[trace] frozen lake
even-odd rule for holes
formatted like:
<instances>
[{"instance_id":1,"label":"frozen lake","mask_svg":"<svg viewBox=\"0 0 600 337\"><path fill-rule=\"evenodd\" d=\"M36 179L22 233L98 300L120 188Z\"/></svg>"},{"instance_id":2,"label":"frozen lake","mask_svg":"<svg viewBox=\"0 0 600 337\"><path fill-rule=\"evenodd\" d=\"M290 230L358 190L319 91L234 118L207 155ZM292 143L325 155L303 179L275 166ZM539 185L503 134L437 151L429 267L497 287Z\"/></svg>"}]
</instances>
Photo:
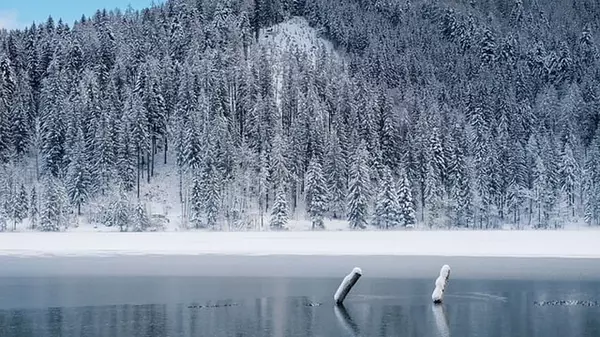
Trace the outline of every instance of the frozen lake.
<instances>
[{"instance_id":1,"label":"frozen lake","mask_svg":"<svg viewBox=\"0 0 600 337\"><path fill-rule=\"evenodd\" d=\"M402 257L341 257L305 256L237 257L233 256L159 257L72 257L32 258L0 257L0 337L47 336L129 337L188 336L545 336L600 336L600 271L600 261L593 259L549 259ZM332 296L340 281L355 266L360 266L365 273L347 299L345 309L334 308ZM453 268L445 305L436 307L430 305L430 296L439 267L448 262Z\"/></svg>"}]
</instances>

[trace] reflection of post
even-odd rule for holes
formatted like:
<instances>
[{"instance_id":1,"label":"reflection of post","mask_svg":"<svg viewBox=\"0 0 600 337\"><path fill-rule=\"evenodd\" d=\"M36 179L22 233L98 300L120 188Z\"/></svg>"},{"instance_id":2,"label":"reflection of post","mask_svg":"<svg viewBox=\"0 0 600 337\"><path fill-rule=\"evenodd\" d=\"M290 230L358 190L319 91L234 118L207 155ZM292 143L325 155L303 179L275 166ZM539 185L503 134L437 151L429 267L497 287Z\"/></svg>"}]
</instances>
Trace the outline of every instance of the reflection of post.
<instances>
[{"instance_id":1,"label":"reflection of post","mask_svg":"<svg viewBox=\"0 0 600 337\"><path fill-rule=\"evenodd\" d=\"M362 275L362 270L359 268L354 268L352 272L345 277L336 292L334 296L335 303L338 305L342 304L348 294L352 288L358 280Z\"/></svg>"},{"instance_id":2,"label":"reflection of post","mask_svg":"<svg viewBox=\"0 0 600 337\"><path fill-rule=\"evenodd\" d=\"M360 334L358 327L353 320L346 309L343 304L334 306L334 312L337 319L340 324L344 329L348 331L350 335L355 336L359 336Z\"/></svg>"},{"instance_id":3,"label":"reflection of post","mask_svg":"<svg viewBox=\"0 0 600 337\"><path fill-rule=\"evenodd\" d=\"M443 337L450 337L450 331L448 322L445 310L445 307L442 305L433 305L432 308L435 318L436 325L440 336Z\"/></svg>"},{"instance_id":4,"label":"reflection of post","mask_svg":"<svg viewBox=\"0 0 600 337\"><path fill-rule=\"evenodd\" d=\"M432 298L433 302L437 304L442 303L444 295L445 289L447 285L450 275L450 268L448 265L444 265L441 269L438 277L435 282L435 288L432 294Z\"/></svg>"}]
</instances>

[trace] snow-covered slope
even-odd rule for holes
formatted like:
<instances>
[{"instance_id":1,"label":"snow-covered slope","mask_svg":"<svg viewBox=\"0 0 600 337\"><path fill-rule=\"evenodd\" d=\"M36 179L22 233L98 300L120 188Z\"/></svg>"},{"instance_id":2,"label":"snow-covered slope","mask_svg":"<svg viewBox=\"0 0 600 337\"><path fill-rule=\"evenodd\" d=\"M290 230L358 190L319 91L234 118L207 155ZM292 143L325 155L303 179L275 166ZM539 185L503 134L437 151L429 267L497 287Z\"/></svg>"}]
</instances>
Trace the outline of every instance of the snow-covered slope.
<instances>
[{"instance_id":1,"label":"snow-covered slope","mask_svg":"<svg viewBox=\"0 0 600 337\"><path fill-rule=\"evenodd\" d=\"M262 29L260 33L259 43L265 45L274 47L278 54L273 56L280 57L290 48L297 48L314 57L320 47L325 49L331 57L339 57L331 42L319 36L317 30L310 26L307 20L302 17L293 17L288 20L271 27Z\"/></svg>"},{"instance_id":2,"label":"snow-covered slope","mask_svg":"<svg viewBox=\"0 0 600 337\"><path fill-rule=\"evenodd\" d=\"M259 45L267 47L270 52L274 63L273 66L274 72L273 76L276 89L276 98L277 104L279 104L282 87L283 71L282 60L289 51L297 51L305 53L314 63L319 55L323 50L327 53L327 58L332 58L337 61L343 61L338 52L334 49L333 45L330 41L319 36L318 31L309 25L308 21L303 17L293 17L281 23L268 28L261 29L259 37Z\"/></svg>"}]
</instances>

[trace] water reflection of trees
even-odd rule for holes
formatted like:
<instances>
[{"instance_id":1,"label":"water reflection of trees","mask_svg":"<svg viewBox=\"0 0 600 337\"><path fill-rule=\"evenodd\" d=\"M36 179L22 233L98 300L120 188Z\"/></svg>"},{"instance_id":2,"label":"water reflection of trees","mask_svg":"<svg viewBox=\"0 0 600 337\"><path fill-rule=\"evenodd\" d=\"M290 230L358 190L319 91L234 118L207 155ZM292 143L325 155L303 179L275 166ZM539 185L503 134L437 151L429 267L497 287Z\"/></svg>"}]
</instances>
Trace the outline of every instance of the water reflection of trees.
<instances>
[{"instance_id":1,"label":"water reflection of trees","mask_svg":"<svg viewBox=\"0 0 600 337\"><path fill-rule=\"evenodd\" d=\"M16 310L0 312L0 337L28 337L51 336L72 337L78 336L101 337L155 337L168 335L167 305L124 305L122 306L110 306L71 308L51 308L44 310Z\"/></svg>"}]
</instances>

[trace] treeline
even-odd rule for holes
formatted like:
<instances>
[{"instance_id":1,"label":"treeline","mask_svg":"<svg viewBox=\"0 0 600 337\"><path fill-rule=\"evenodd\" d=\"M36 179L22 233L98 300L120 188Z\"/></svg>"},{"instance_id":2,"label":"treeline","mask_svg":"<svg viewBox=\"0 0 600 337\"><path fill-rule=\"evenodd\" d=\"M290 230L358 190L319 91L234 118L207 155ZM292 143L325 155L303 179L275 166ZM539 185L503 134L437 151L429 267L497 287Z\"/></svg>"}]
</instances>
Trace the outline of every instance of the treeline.
<instances>
[{"instance_id":1,"label":"treeline","mask_svg":"<svg viewBox=\"0 0 600 337\"><path fill-rule=\"evenodd\" d=\"M594 1L440 2L431 0L399 2L346 0L252 1L173 0L142 11L101 11L70 26L53 20L18 31L0 32L0 159L4 168L0 192L2 223L15 225L25 219L32 228L55 231L77 220L76 214L99 213L88 206L93 201L103 207L98 222L128 230L147 230L151 225L139 187L153 180L156 166L170 165L180 176L178 203L183 203L186 226L215 229L257 221L274 229L283 229L290 218L310 217L314 228L324 228L326 218L347 219L351 228L393 228L421 223L433 227L494 228L506 224L547 228L582 219L592 226L600 222L600 73L597 36L600 9ZM337 47L335 55L320 47L315 53L292 46L282 51L256 42L260 30L293 16L302 15ZM23 175L22 169L33 165L35 174Z\"/></svg>"}]
</instances>

